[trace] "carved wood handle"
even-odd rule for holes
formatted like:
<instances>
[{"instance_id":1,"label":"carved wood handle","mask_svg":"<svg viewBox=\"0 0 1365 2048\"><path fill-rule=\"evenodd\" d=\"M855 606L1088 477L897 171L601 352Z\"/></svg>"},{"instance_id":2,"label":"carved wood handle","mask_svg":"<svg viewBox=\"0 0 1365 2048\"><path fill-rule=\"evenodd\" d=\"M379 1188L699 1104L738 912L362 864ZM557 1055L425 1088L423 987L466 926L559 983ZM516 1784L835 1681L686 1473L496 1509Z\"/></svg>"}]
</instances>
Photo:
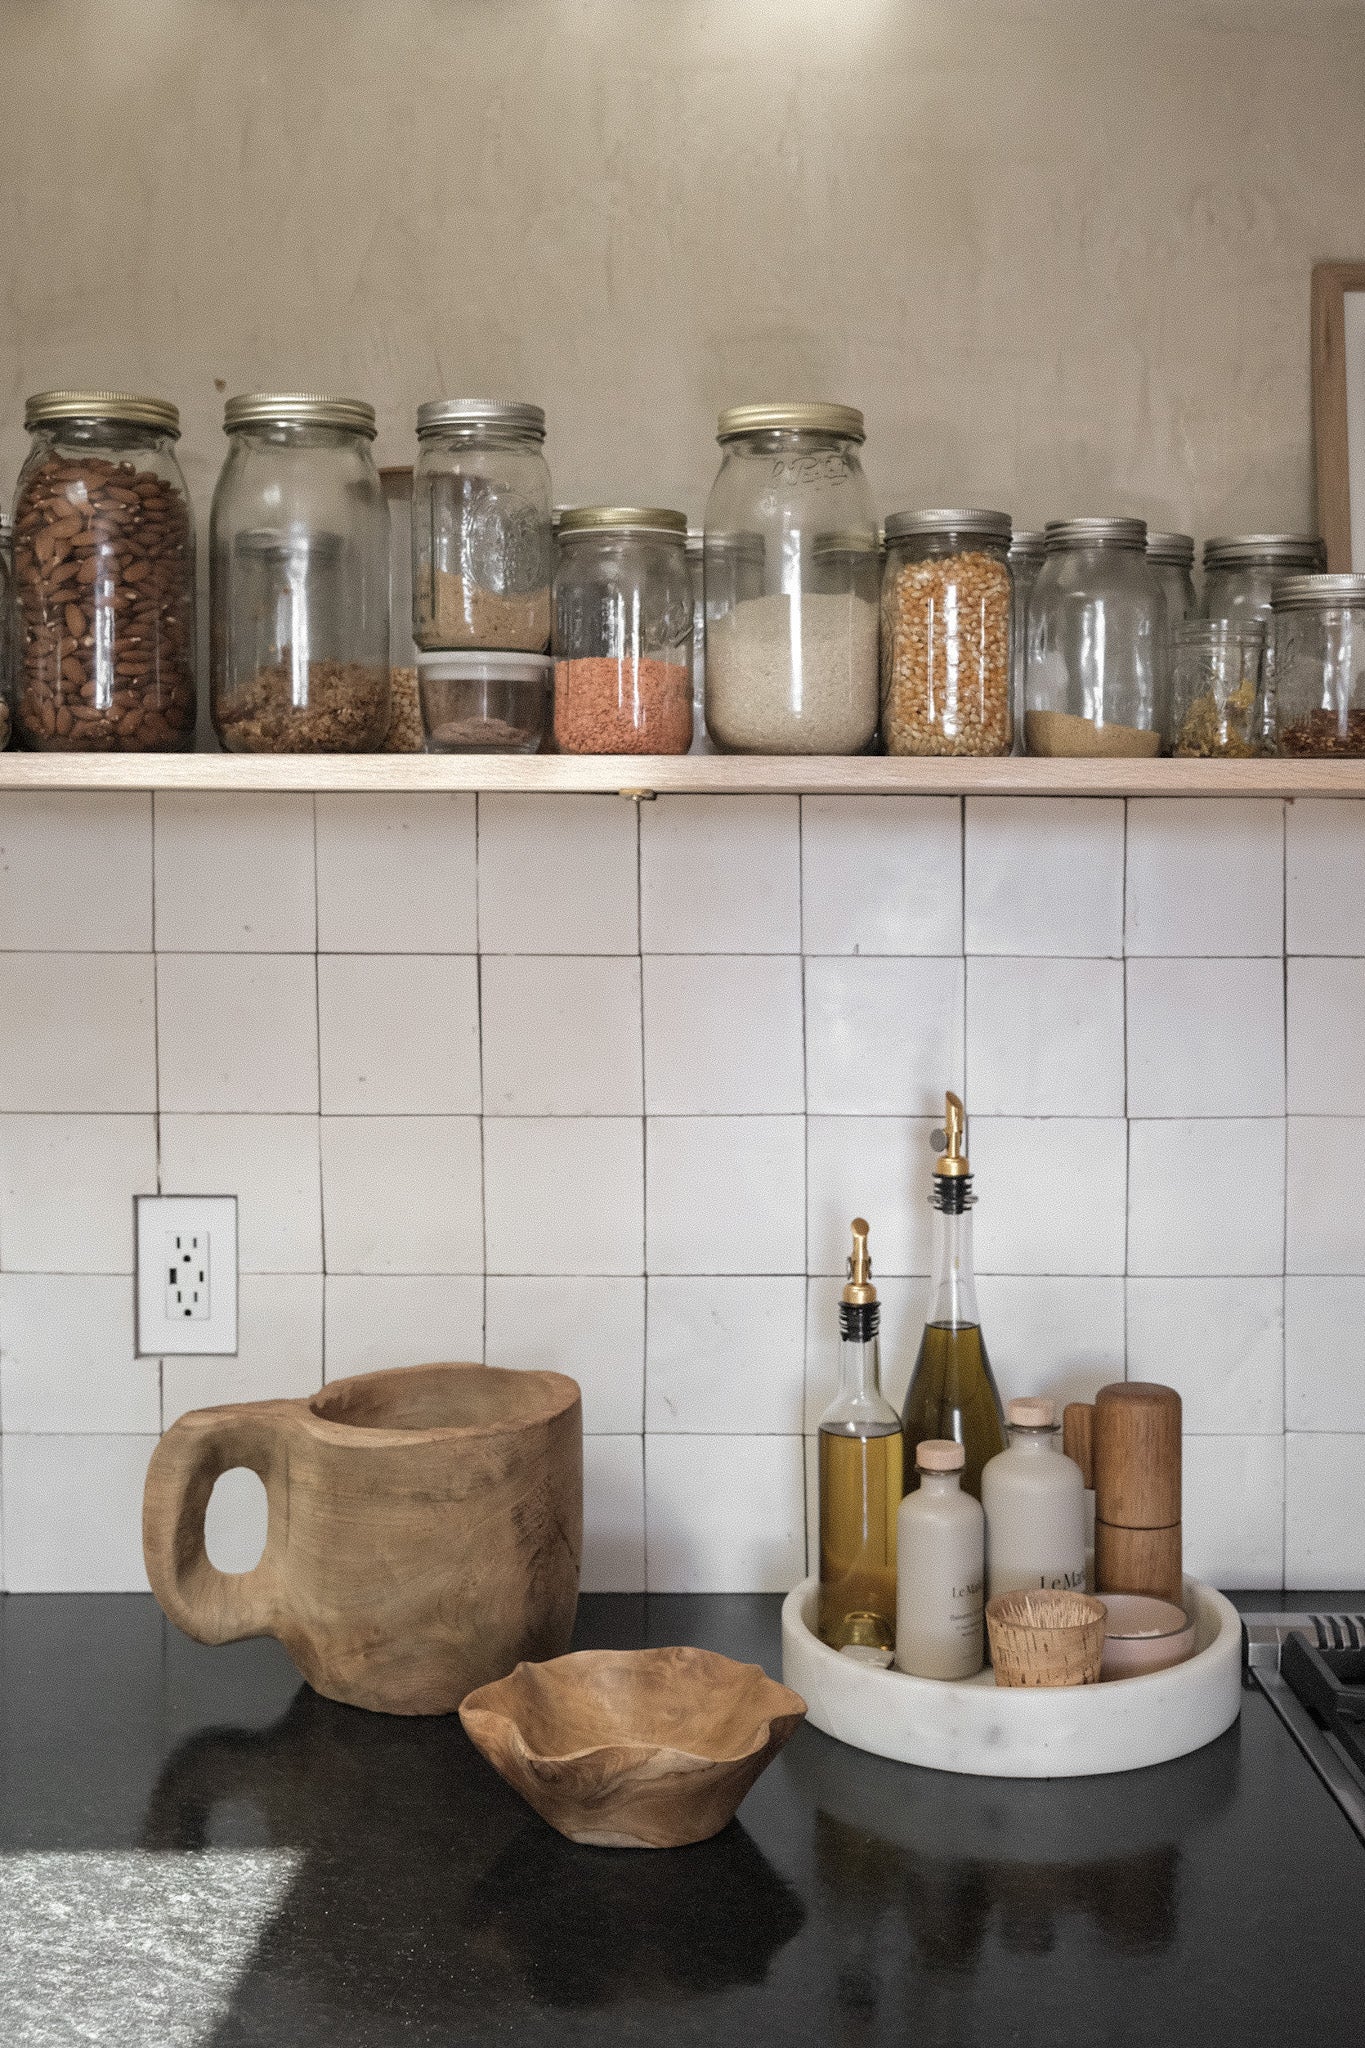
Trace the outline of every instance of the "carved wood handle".
<instances>
[{"instance_id":1,"label":"carved wood handle","mask_svg":"<svg viewBox=\"0 0 1365 2048\"><path fill-rule=\"evenodd\" d=\"M287 1520L287 1440L294 1422L294 1403L278 1402L198 1410L182 1416L161 1439L151 1458L144 1490L142 1545L151 1588L167 1616L196 1641L211 1645L273 1633L283 1591L279 1569ZM266 1486L268 1505L267 1537L263 1555L253 1570L240 1574L223 1573L210 1562L205 1547L205 1515L214 1484L222 1474L239 1466L255 1471Z\"/></svg>"}]
</instances>

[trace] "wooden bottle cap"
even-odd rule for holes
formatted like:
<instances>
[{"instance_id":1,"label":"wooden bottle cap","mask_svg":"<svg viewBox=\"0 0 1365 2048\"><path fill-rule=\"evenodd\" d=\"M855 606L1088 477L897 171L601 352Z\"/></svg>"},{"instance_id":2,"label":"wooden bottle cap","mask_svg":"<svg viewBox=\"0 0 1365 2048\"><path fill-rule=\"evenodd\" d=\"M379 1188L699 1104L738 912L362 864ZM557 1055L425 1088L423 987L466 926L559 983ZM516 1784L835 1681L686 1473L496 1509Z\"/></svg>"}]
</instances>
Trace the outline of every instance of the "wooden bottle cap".
<instances>
[{"instance_id":1,"label":"wooden bottle cap","mask_svg":"<svg viewBox=\"0 0 1365 2048\"><path fill-rule=\"evenodd\" d=\"M915 1455L916 1466L923 1471L939 1473L957 1471L963 1468L965 1461L964 1447L955 1441L926 1439L917 1444Z\"/></svg>"},{"instance_id":2,"label":"wooden bottle cap","mask_svg":"<svg viewBox=\"0 0 1365 2048\"><path fill-rule=\"evenodd\" d=\"M1007 1412L1007 1422L1013 1427L1028 1429L1052 1429L1056 1427L1056 1404L1047 1398L1025 1397L1009 1401Z\"/></svg>"},{"instance_id":3,"label":"wooden bottle cap","mask_svg":"<svg viewBox=\"0 0 1365 2048\"><path fill-rule=\"evenodd\" d=\"M1092 1459L1097 1518L1114 1528L1155 1529L1178 1525L1181 1520L1181 1401L1176 1390L1159 1384L1129 1381L1104 1386L1097 1395L1094 1410Z\"/></svg>"}]
</instances>

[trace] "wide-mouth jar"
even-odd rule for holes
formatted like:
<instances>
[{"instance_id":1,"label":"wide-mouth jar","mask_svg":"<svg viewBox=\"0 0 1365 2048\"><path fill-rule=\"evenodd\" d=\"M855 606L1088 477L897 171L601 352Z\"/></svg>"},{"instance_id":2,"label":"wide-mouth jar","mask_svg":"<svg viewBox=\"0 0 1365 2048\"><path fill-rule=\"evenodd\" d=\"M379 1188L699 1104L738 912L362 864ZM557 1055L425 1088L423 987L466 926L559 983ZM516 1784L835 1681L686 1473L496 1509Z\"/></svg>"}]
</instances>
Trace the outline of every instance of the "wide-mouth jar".
<instances>
[{"instance_id":1,"label":"wide-mouth jar","mask_svg":"<svg viewBox=\"0 0 1365 2048\"><path fill-rule=\"evenodd\" d=\"M256 393L229 399L223 416L229 447L213 498L210 549L212 708L215 727L225 749L242 752L369 752L383 746L391 718L389 615L389 513L371 447L376 431L375 409L363 400L310 394Z\"/></svg>"},{"instance_id":2,"label":"wide-mouth jar","mask_svg":"<svg viewBox=\"0 0 1365 2048\"><path fill-rule=\"evenodd\" d=\"M548 654L500 650L458 650L420 650L417 657L417 674L426 749L433 752L534 753L542 746L550 703L553 664Z\"/></svg>"},{"instance_id":3,"label":"wide-mouth jar","mask_svg":"<svg viewBox=\"0 0 1365 2048\"><path fill-rule=\"evenodd\" d=\"M1281 755L1365 758L1365 574L1305 574L1277 580L1273 594L1273 629L1276 744Z\"/></svg>"},{"instance_id":4,"label":"wide-mouth jar","mask_svg":"<svg viewBox=\"0 0 1365 2048\"><path fill-rule=\"evenodd\" d=\"M82 751L171 751L192 747L196 714L194 674L194 526L185 483L173 450L180 433L178 408L161 399L107 391L48 391L27 400L24 423L33 440L18 481L14 509L13 610L16 716L19 741L34 749Z\"/></svg>"},{"instance_id":5,"label":"wide-mouth jar","mask_svg":"<svg viewBox=\"0 0 1365 2048\"><path fill-rule=\"evenodd\" d=\"M723 458L705 513L706 721L713 743L723 751L776 754L855 754L874 741L878 711L878 611L874 551L838 547L838 536L876 536L876 516L859 455L865 436L863 415L854 407L822 403L738 405L721 414L717 430Z\"/></svg>"},{"instance_id":6,"label":"wide-mouth jar","mask_svg":"<svg viewBox=\"0 0 1365 2048\"><path fill-rule=\"evenodd\" d=\"M1029 754L1090 757L1109 756L1152 757L1162 751L1166 711L1166 609L1161 587L1146 554L1146 522L1132 517L1086 517L1048 523L1046 556L1031 595L1025 680L1025 740Z\"/></svg>"},{"instance_id":7,"label":"wide-mouth jar","mask_svg":"<svg viewBox=\"0 0 1365 2048\"><path fill-rule=\"evenodd\" d=\"M413 637L420 648L476 648L542 652L550 641L553 552L550 473L543 453L546 419L541 407L520 401L442 399L425 402L417 411L418 459L413 472L412 522Z\"/></svg>"},{"instance_id":8,"label":"wide-mouth jar","mask_svg":"<svg viewBox=\"0 0 1365 2048\"><path fill-rule=\"evenodd\" d=\"M693 584L686 549L686 515L671 509L622 506L585 506L565 510L560 518L554 592L554 744L560 752L682 754L690 750L693 734L692 670Z\"/></svg>"},{"instance_id":9,"label":"wide-mouth jar","mask_svg":"<svg viewBox=\"0 0 1365 2048\"><path fill-rule=\"evenodd\" d=\"M1171 635L1171 751L1178 757L1252 758L1266 751L1263 688L1265 633L1259 622L1240 624L1191 618L1178 623Z\"/></svg>"},{"instance_id":10,"label":"wide-mouth jar","mask_svg":"<svg viewBox=\"0 0 1365 2048\"><path fill-rule=\"evenodd\" d=\"M889 755L1004 755L1012 748L1011 643L1013 584L1009 562L1012 522L1009 514L987 510L936 509L891 514L886 521L886 559L882 589L881 648L881 720L883 744Z\"/></svg>"}]
</instances>

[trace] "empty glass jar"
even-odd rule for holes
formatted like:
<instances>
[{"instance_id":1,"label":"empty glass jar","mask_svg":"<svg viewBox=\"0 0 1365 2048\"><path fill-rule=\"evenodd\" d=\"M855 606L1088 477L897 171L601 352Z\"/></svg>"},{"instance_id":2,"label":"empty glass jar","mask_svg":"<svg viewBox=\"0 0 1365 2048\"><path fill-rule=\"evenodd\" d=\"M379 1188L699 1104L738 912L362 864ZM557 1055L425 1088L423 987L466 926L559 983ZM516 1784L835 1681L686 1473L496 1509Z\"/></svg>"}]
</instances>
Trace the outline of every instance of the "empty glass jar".
<instances>
[{"instance_id":1,"label":"empty glass jar","mask_svg":"<svg viewBox=\"0 0 1365 2048\"><path fill-rule=\"evenodd\" d=\"M1251 758L1266 751L1262 683L1265 636L1260 624L1238 625L1195 618L1179 622L1171 636L1172 754L1184 757Z\"/></svg>"},{"instance_id":2,"label":"empty glass jar","mask_svg":"<svg viewBox=\"0 0 1365 2048\"><path fill-rule=\"evenodd\" d=\"M1165 598L1168 635L1185 620L1195 615L1198 605L1192 574L1196 543L1191 535L1173 532L1154 532L1149 530L1147 540L1147 559L1157 574Z\"/></svg>"},{"instance_id":3,"label":"empty glass jar","mask_svg":"<svg viewBox=\"0 0 1365 2048\"><path fill-rule=\"evenodd\" d=\"M1287 755L1355 758L1365 756L1365 574L1311 574L1281 579L1274 587L1273 614L1276 737L1279 753Z\"/></svg>"},{"instance_id":4,"label":"empty glass jar","mask_svg":"<svg viewBox=\"0 0 1365 2048\"><path fill-rule=\"evenodd\" d=\"M526 403L458 399L429 401L417 410L419 453L413 476L412 547L413 633L418 647L543 651L550 643L553 554L550 475L543 453L545 418L542 408Z\"/></svg>"},{"instance_id":5,"label":"empty glass jar","mask_svg":"<svg viewBox=\"0 0 1365 2048\"><path fill-rule=\"evenodd\" d=\"M1046 557L1030 601L1025 696L1026 749L1031 755L1152 757L1162 751L1166 707L1166 606L1156 574L1146 559L1146 523L1134 518L1084 518L1048 524Z\"/></svg>"},{"instance_id":6,"label":"empty glass jar","mask_svg":"<svg viewBox=\"0 0 1365 2048\"><path fill-rule=\"evenodd\" d=\"M1262 691L1267 745L1273 745L1275 735L1274 635L1272 625L1272 598L1276 580L1322 570L1325 566L1325 546L1318 536L1306 533L1263 533L1209 538L1205 543L1202 614L1211 621L1223 620L1238 626L1260 624L1266 636Z\"/></svg>"},{"instance_id":7,"label":"empty glass jar","mask_svg":"<svg viewBox=\"0 0 1365 2048\"><path fill-rule=\"evenodd\" d=\"M554 593L554 743L561 753L683 754L690 750L693 732L692 678L693 586L686 551L687 518L678 511L630 507L582 507L565 510L560 519Z\"/></svg>"},{"instance_id":8,"label":"empty glass jar","mask_svg":"<svg viewBox=\"0 0 1365 2048\"><path fill-rule=\"evenodd\" d=\"M211 518L212 720L225 749L244 752L353 752L382 748L390 725L389 513L370 448L376 431L374 408L361 400L299 394L255 394L228 400L223 425L231 443L214 495Z\"/></svg>"},{"instance_id":9,"label":"empty glass jar","mask_svg":"<svg viewBox=\"0 0 1365 2048\"><path fill-rule=\"evenodd\" d=\"M875 600L875 514L858 453L865 437L862 414L852 407L826 404L740 405L721 414L717 431L724 457L705 514L706 722L712 741L723 751L763 754L856 754L872 745L878 720L878 606ZM851 533L863 538L851 552L828 544Z\"/></svg>"},{"instance_id":10,"label":"empty glass jar","mask_svg":"<svg viewBox=\"0 0 1365 2048\"><path fill-rule=\"evenodd\" d=\"M186 487L173 451L180 432L178 410L166 401L113 392L56 392L30 397L24 415L33 443L19 476L14 512L14 648L17 727L21 744L36 749L82 751L163 751L188 749L193 743L196 709L194 679L194 531Z\"/></svg>"},{"instance_id":11,"label":"empty glass jar","mask_svg":"<svg viewBox=\"0 0 1365 2048\"><path fill-rule=\"evenodd\" d=\"M893 513L886 521L886 562L882 591L882 737L888 755L1001 755L1010 753L1013 740L1010 646L1014 590L1008 560L1012 524L1008 514L977 509Z\"/></svg>"}]
</instances>

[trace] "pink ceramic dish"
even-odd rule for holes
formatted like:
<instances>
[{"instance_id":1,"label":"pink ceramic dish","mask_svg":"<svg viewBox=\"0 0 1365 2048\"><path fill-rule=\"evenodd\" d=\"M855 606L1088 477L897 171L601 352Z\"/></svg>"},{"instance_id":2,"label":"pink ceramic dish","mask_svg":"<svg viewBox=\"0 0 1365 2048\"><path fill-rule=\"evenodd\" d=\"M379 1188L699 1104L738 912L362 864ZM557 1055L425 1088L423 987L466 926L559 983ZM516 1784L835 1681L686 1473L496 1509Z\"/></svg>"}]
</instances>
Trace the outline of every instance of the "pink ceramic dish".
<instances>
[{"instance_id":1,"label":"pink ceramic dish","mask_svg":"<svg viewBox=\"0 0 1365 2048\"><path fill-rule=\"evenodd\" d=\"M1100 1675L1101 1681L1137 1676L1166 1669L1186 1660L1194 1649L1195 1625L1182 1608L1154 1597L1121 1593L1099 1594L1107 1611Z\"/></svg>"}]
</instances>

